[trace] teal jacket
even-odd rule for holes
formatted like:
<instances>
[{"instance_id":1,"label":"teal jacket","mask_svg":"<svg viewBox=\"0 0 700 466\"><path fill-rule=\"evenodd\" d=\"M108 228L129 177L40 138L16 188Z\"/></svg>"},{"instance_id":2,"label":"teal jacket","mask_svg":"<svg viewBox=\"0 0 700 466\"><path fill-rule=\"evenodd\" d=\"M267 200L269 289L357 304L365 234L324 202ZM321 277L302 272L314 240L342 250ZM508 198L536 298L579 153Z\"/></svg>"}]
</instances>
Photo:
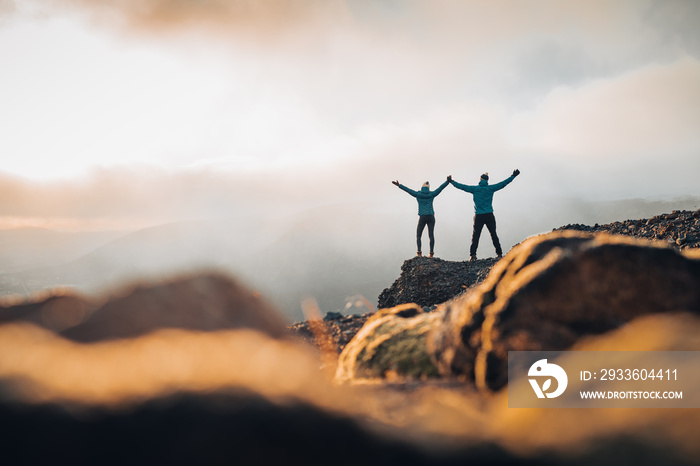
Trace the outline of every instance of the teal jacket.
<instances>
[{"instance_id":1,"label":"teal jacket","mask_svg":"<svg viewBox=\"0 0 700 466\"><path fill-rule=\"evenodd\" d=\"M477 186L464 185L452 180L452 184L457 188L470 193L473 195L475 209L475 213L478 214L493 213L492 201L494 192L503 188L514 180L515 176L511 176L504 181L491 185L489 185L487 180L480 180L479 185Z\"/></svg>"},{"instance_id":2,"label":"teal jacket","mask_svg":"<svg viewBox=\"0 0 700 466\"><path fill-rule=\"evenodd\" d=\"M416 198L418 203L418 215L434 215L433 200L449 183L446 181L434 191L431 191L426 187L421 188L421 191L415 191L401 184L398 187Z\"/></svg>"}]
</instances>

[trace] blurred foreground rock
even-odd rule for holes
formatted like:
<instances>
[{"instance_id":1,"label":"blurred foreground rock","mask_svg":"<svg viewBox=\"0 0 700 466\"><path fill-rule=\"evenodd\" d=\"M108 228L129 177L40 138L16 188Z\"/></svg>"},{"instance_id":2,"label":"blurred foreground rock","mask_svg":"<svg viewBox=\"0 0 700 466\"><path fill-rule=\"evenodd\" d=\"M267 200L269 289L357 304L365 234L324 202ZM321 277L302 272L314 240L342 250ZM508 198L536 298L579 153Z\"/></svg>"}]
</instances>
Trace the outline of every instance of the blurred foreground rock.
<instances>
[{"instance_id":1,"label":"blurred foreground rock","mask_svg":"<svg viewBox=\"0 0 700 466\"><path fill-rule=\"evenodd\" d=\"M486 281L466 294L440 306L429 316L417 316L425 322L413 322L411 327L401 330L400 306L383 312L383 325L400 329L391 338L406 346L406 338L414 337L416 348L424 345L430 359L445 377L457 376L473 382L480 388L498 390L507 383L507 351L548 350L563 350L572 346L583 336L607 332L641 316L657 313L686 311L700 314L700 259L698 255L684 254L673 248L619 236L564 231L533 237L516 246L494 266ZM353 367L364 365L359 348L371 348L386 345L384 333L362 329L341 354L338 375L353 373ZM399 371L402 376L428 376L432 368L424 372L412 368L413 372ZM355 371L355 377L381 376L381 371ZM430 329L412 337L408 330L413 328Z\"/></svg>"},{"instance_id":2,"label":"blurred foreground rock","mask_svg":"<svg viewBox=\"0 0 700 466\"><path fill-rule=\"evenodd\" d=\"M257 294L247 289L228 277L217 274L205 274L177 279L159 284L144 284L133 287L125 287L119 296L110 297L106 301L74 295L51 296L37 301L0 308L0 323L26 321L57 332L74 341L87 342L134 337L165 328L174 328L204 331L211 331L240 328L254 329L276 337L285 336L285 322L273 308Z\"/></svg>"},{"instance_id":3,"label":"blurred foreground rock","mask_svg":"<svg viewBox=\"0 0 700 466\"><path fill-rule=\"evenodd\" d=\"M114 464L215 464L354 465L358 464L457 465L465 462L517 464L532 464L490 441L478 445L439 441L438 432L402 430L383 413L396 412L394 405L410 406L405 394L388 395L384 392L358 392L331 385L319 367L319 357L312 347L290 339L273 338L282 328L275 313L257 301L248 291L221 277L200 276L153 287L143 286L92 311L92 317L104 313L80 338L88 342L75 342L47 329L42 316L45 306L63 302L68 309L77 304L94 305L92 301L71 297L58 297L3 310L5 321L0 326L0 436L3 446L0 454L3 464L66 464L75 465ZM139 325L106 332L120 314ZM184 323L201 331L176 328ZM204 319L200 322L194 317L202 311ZM174 318L163 315L174 308ZM238 325L236 329L224 329L224 325ZM438 443L431 448L429 438Z\"/></svg>"},{"instance_id":4,"label":"blurred foreground rock","mask_svg":"<svg viewBox=\"0 0 700 466\"><path fill-rule=\"evenodd\" d=\"M176 305L181 316L200 313L199 301L189 298L174 303L167 290L179 297L208 288L209 310L221 309L223 317L202 322L245 323L244 328L197 331L173 327L175 320L159 319L160 324L136 327L139 332L157 325L159 329L136 336L113 338L97 330L88 343L72 341L31 321L30 315L45 324L41 308L8 308L1 311L16 317L0 325L0 454L3 464L69 464L73 466L101 464L227 464L344 465L371 464L432 465L497 464L511 465L654 464L695 465L700 454L696 430L700 420L700 410L588 410L508 409L506 390L484 395L467 384L441 384L442 380L401 381L400 370L416 379L437 372L437 359L425 347L431 334L447 316L446 305L431 313L414 304L381 311L368 320L367 331L379 338L363 346L352 343L345 349L363 355L351 377L380 368L375 374L392 379L391 383L362 385L332 384L319 369L319 357L312 347L291 339L274 338L275 328L234 317L237 312L266 313L267 306L238 307L235 303L258 299L247 289L231 287L223 277L200 276L150 288L144 286L103 304L63 297L43 300L60 310L81 302L97 310L86 309L87 318L110 305L133 316ZM700 350L700 316L667 313L635 319L623 328L576 342L576 350ZM558 251L572 256L586 249L581 242L568 253L567 239L561 245L542 249L544 256L522 265L519 274ZM515 265L509 260L496 283ZM105 313L104 326L118 313ZM501 288L494 286L493 296L501 296ZM382 347L382 342L392 342L390 349ZM278 319L272 310L269 319Z\"/></svg>"},{"instance_id":5,"label":"blurred foreground rock","mask_svg":"<svg viewBox=\"0 0 700 466\"><path fill-rule=\"evenodd\" d=\"M428 382L373 385L331 385L318 370L318 358L309 347L247 329L212 332L163 330L135 338L93 343L75 343L28 323L0 324L0 433L3 464L69 464L73 466L101 464L185 464L386 465L441 465L494 464L513 465L655 464L693 465L700 454L696 429L700 419L700 409L617 410L613 409L508 409L506 390L484 396L462 384L446 386ZM574 349L585 351L645 350L700 350L700 318L694 315L665 314L636 319L624 328L581 341ZM417 312L414 317L436 315Z\"/></svg>"}]
</instances>

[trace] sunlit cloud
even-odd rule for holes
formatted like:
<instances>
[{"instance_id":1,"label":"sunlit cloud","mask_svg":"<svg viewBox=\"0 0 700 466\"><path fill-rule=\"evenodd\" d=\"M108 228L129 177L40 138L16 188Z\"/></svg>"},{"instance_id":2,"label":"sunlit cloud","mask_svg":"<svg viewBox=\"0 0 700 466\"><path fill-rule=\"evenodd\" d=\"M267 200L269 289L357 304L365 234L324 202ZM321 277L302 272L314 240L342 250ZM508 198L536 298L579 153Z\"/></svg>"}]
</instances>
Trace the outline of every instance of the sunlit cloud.
<instances>
[{"instance_id":1,"label":"sunlit cloud","mask_svg":"<svg viewBox=\"0 0 700 466\"><path fill-rule=\"evenodd\" d=\"M654 64L611 79L594 81L578 87L559 87L553 90L534 111L519 119L515 129L525 144L560 157L570 156L590 159L607 158L623 162L638 161L650 156L681 157L700 152L700 140L697 136L697 129L700 122L700 61L689 58L667 65Z\"/></svg>"},{"instance_id":2,"label":"sunlit cloud","mask_svg":"<svg viewBox=\"0 0 700 466\"><path fill-rule=\"evenodd\" d=\"M522 186L498 197L503 204L541 205L542 199L589 196L591 185L602 199L653 196L699 195L692 171L698 164L698 96L700 41L694 26L700 10L693 1L652 2L595 0L587 2L435 1L303 0L285 1L168 1L4 0L0 38L0 61L6 65L0 77L0 151L3 155L0 212L6 224L47 225L130 225L249 214L272 217L295 214L320 205L361 202L385 211L402 212L405 204L388 182L394 178L416 187L426 180L439 184L449 173L462 182L474 182L486 170L499 179L520 167ZM468 210L468 200L448 192L441 199L445 213L453 206ZM673 172L674 184L648 186L648 181ZM634 176L624 175L629 163L635 163ZM668 161L691 168L677 171Z\"/></svg>"},{"instance_id":3,"label":"sunlit cloud","mask_svg":"<svg viewBox=\"0 0 700 466\"><path fill-rule=\"evenodd\" d=\"M37 0L34 4L38 10L44 12L70 11L75 14L84 15L101 26L111 26L122 30L143 33L170 34L185 31L190 31L209 35L235 37L260 43L294 40L301 31L310 29L328 31L343 24L348 18L347 6L343 0L292 0L281 2L270 0L247 1L243 0L144 0L101 0L96 2L89 0Z\"/></svg>"}]
</instances>

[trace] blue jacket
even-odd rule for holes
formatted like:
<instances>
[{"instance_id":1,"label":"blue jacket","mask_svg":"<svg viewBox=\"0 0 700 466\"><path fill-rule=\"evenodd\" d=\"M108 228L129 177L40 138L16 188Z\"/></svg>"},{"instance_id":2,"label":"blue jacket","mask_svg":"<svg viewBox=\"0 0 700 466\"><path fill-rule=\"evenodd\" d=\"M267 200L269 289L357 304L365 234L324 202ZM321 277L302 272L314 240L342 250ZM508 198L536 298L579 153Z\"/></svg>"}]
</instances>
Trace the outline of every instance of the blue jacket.
<instances>
[{"instance_id":1,"label":"blue jacket","mask_svg":"<svg viewBox=\"0 0 700 466\"><path fill-rule=\"evenodd\" d=\"M416 197L418 204L418 215L434 215L433 200L448 184L447 180L435 190L431 192L428 187L422 187L420 192L412 190L401 184L399 184L399 188L400 188L414 197Z\"/></svg>"},{"instance_id":2,"label":"blue jacket","mask_svg":"<svg viewBox=\"0 0 700 466\"><path fill-rule=\"evenodd\" d=\"M481 179L478 186L464 185L452 180L452 184L457 188L470 193L473 195L475 209L475 213L478 214L493 213L492 201L494 192L503 188L514 180L515 176L511 176L503 181L492 185L488 185L488 181Z\"/></svg>"}]
</instances>

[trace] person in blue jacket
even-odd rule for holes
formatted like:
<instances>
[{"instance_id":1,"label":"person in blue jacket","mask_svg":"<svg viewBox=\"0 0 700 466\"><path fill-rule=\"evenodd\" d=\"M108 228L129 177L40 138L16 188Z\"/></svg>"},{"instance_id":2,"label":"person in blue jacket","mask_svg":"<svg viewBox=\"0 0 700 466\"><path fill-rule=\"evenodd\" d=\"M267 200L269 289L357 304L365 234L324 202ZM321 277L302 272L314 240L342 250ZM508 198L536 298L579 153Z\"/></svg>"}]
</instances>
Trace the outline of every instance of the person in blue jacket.
<instances>
[{"instance_id":1,"label":"person in blue jacket","mask_svg":"<svg viewBox=\"0 0 700 466\"><path fill-rule=\"evenodd\" d=\"M505 187L519 175L520 171L517 169L513 171L512 175L503 181L492 185L488 184L489 177L487 173L482 174L478 186L465 185L449 179L452 185L459 189L472 194L475 208L474 222L472 240L470 250L470 260L475 262L480 236L485 224L491 236L498 258L502 258L502 250L499 239L496 232L496 223L492 205L493 196L495 192Z\"/></svg>"},{"instance_id":2,"label":"person in blue jacket","mask_svg":"<svg viewBox=\"0 0 700 466\"><path fill-rule=\"evenodd\" d=\"M418 205L418 211L419 219L417 227L417 256L422 256L422 246L421 239L425 226L427 226L430 243L430 250L429 257L434 257L434 243L435 245L434 233L435 219L433 205L433 200L451 181L451 177L447 177L447 180L434 191L430 191L430 184L426 181L422 186L421 191L415 191L399 183L398 180L391 182L395 185L417 199Z\"/></svg>"}]
</instances>

